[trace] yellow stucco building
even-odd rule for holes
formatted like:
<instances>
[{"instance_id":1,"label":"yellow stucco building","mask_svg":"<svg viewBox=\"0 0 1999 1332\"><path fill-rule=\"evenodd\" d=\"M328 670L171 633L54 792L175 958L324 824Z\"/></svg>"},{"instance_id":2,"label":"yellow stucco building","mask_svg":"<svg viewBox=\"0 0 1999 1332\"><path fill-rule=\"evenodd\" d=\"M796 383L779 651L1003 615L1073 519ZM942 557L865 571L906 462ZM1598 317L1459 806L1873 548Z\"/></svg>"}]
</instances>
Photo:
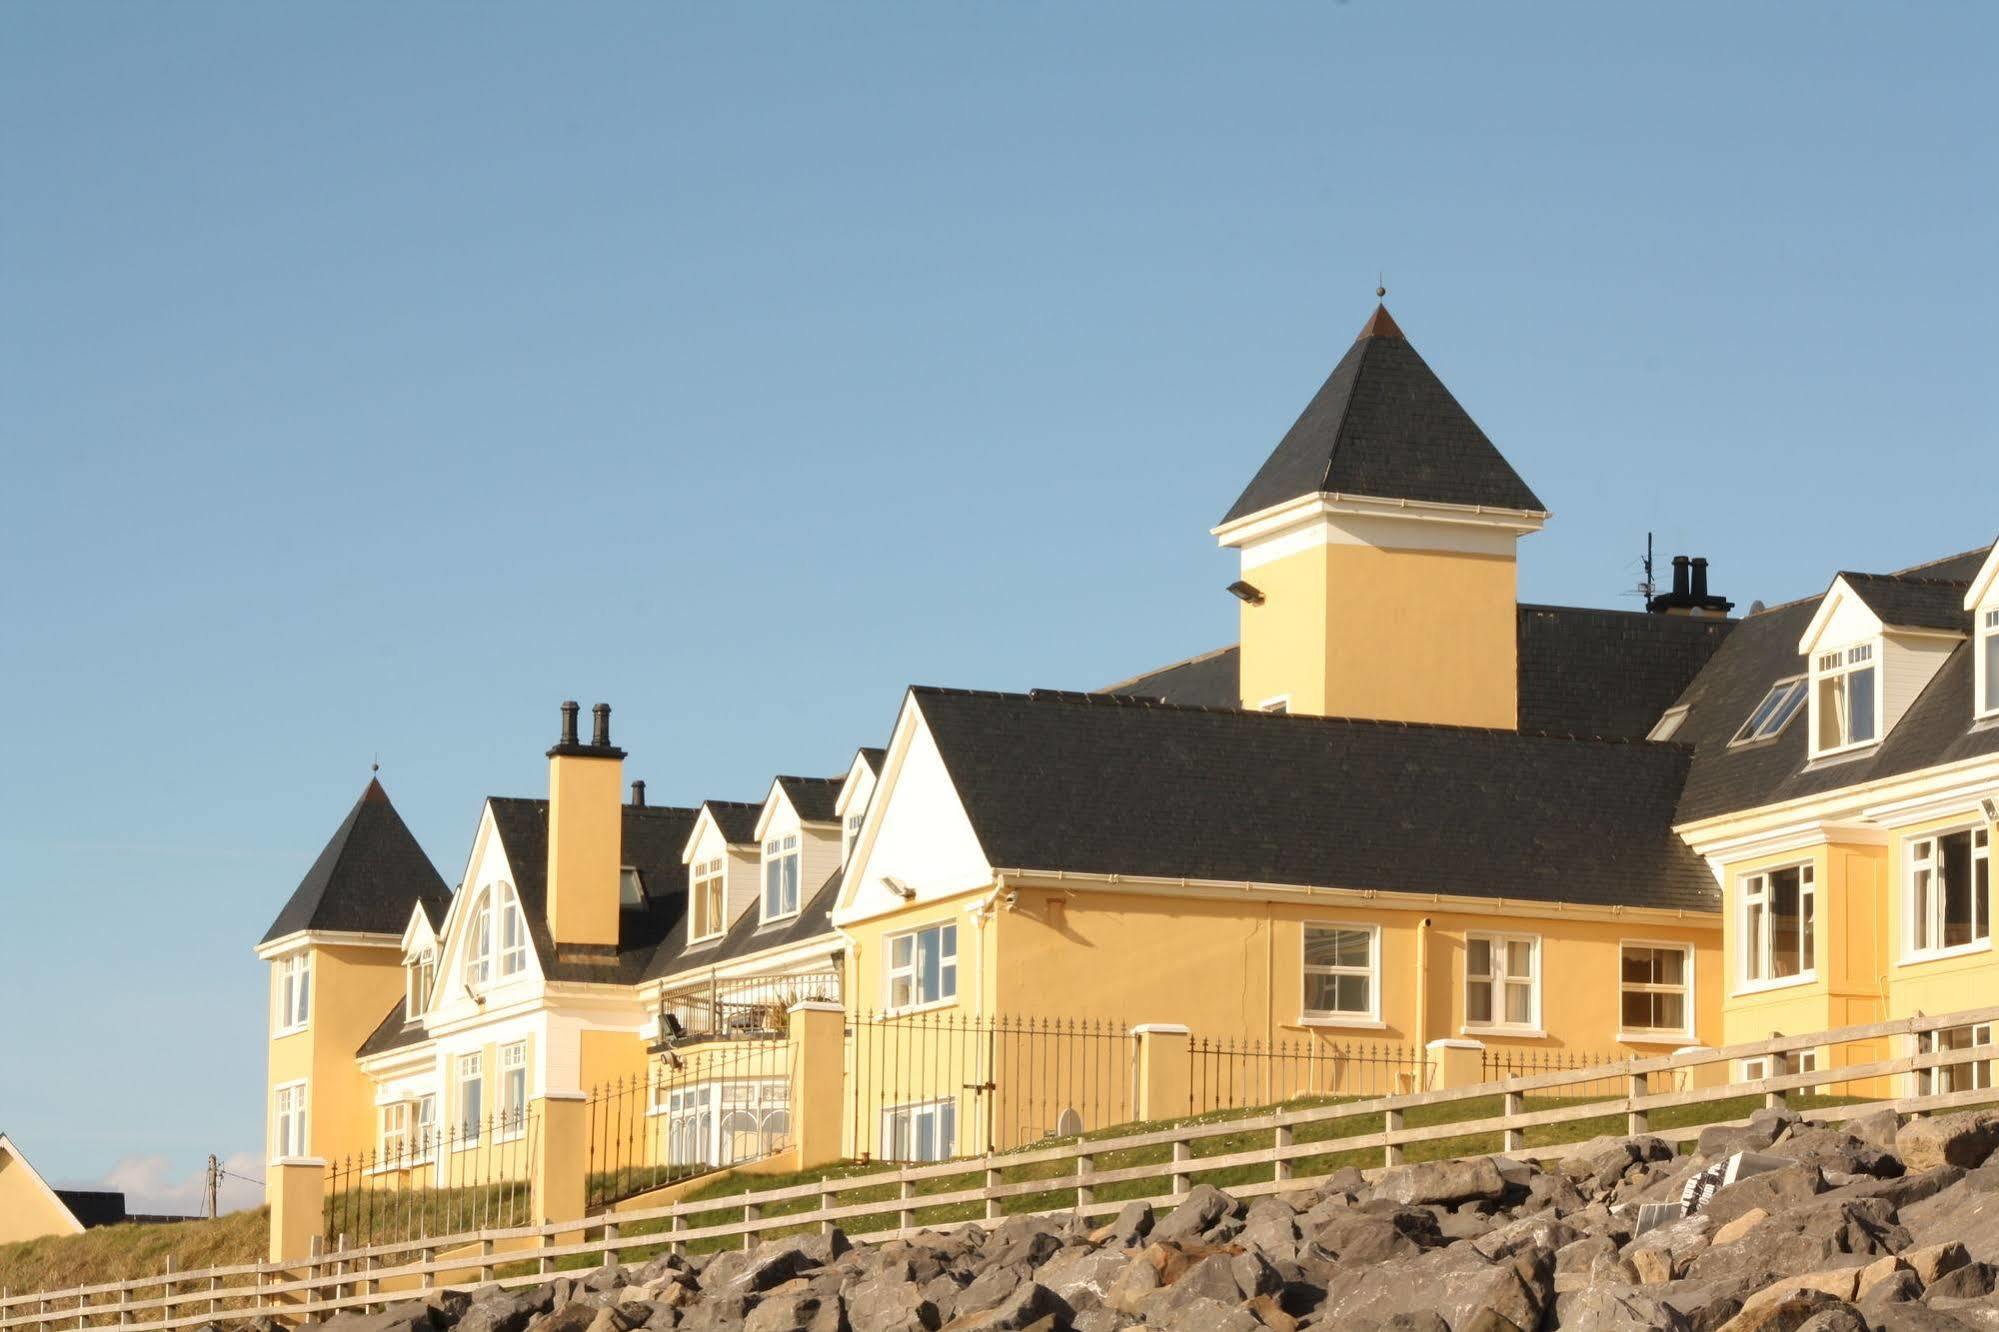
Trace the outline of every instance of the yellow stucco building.
<instances>
[{"instance_id":1,"label":"yellow stucco building","mask_svg":"<svg viewBox=\"0 0 1999 1332\"><path fill-rule=\"evenodd\" d=\"M1137 1027L1304 1059L1307 1073L1272 1090L1340 1092L1352 1066L1419 1070L1438 1048L1475 1048L1496 1067L1650 1054L1989 1001L1999 974L1990 944L1990 842L1999 805L1999 554L1988 548L1882 577L1842 573L1823 596L1732 619L1701 561L1676 560L1674 585L1639 612L1520 604L1519 547L1551 514L1380 309L1211 535L1238 558L1239 642L1095 691L1018 694L911 688L879 749L861 748L833 775L775 777L760 798L657 807L626 781L602 704L586 742L566 704L544 798L489 798L450 890L373 782L260 945L271 967L270 1146L274 1161L385 1153L395 1178L504 1154L532 1107L603 1098L622 1078L648 1084L635 1127L674 1165L756 1156L795 1137L786 1072L758 1061L800 1001L845 1012L841 1149L854 1156L927 1157L1078 1127L1137 1107L1118 1091L1011 1100L999 1041L1081 1020L1116 1039L1061 1045L1044 1077L1132 1079L1092 1064Z\"/></svg>"}]
</instances>

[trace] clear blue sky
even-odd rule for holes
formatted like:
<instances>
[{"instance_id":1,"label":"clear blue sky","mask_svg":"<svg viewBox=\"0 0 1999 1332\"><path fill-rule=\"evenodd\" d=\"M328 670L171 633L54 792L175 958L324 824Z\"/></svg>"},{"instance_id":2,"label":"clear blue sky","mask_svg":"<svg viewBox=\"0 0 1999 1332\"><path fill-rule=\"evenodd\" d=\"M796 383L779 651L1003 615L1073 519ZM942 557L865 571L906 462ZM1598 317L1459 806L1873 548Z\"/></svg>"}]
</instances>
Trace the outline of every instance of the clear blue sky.
<instances>
[{"instance_id":1,"label":"clear blue sky","mask_svg":"<svg viewBox=\"0 0 1999 1332\"><path fill-rule=\"evenodd\" d=\"M13 3L0 12L0 551L7 611L0 619L0 1123L57 1179L136 1178L162 1199L210 1153L259 1151L265 984L251 948L381 757L386 785L449 882L457 882L483 795L541 793L560 699L613 702L616 734L658 801L760 797L772 772L832 773L885 734L906 684L1088 687L1232 639L1231 566L1207 533L1366 318L1379 269L1402 327L1557 515L1524 549L1523 597L1624 606L1644 537L1713 558L1718 589L1743 603L1816 593L1837 568L1889 569L1993 539L1996 154L1989 74L1999 28L1990 6L1355 4L678 5Z\"/></svg>"}]
</instances>

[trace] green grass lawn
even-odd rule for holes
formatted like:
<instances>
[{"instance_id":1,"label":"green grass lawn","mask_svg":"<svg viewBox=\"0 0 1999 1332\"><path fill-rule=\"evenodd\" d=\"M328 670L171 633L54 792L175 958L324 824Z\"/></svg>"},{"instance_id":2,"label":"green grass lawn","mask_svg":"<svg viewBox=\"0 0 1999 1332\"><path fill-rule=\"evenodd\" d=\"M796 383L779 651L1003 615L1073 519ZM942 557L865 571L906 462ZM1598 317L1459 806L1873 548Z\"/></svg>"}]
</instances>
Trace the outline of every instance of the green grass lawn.
<instances>
[{"instance_id":1,"label":"green grass lawn","mask_svg":"<svg viewBox=\"0 0 1999 1332\"><path fill-rule=\"evenodd\" d=\"M268 1209L260 1208L228 1214L214 1220L198 1220L165 1224L103 1226L72 1236L50 1237L0 1246L0 1286L15 1293L98 1285L160 1274L170 1257L179 1271L262 1262L268 1250ZM160 1293L154 1289L138 1292L140 1297Z\"/></svg>"}]
</instances>

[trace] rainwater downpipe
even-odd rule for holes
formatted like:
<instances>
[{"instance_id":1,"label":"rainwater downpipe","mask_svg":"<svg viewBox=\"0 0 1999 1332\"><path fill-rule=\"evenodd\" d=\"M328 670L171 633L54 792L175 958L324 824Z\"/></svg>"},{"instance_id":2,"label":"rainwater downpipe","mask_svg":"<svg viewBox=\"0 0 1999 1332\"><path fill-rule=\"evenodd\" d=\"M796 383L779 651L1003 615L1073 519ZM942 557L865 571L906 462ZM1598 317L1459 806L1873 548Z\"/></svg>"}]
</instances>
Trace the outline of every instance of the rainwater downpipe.
<instances>
[{"instance_id":1,"label":"rainwater downpipe","mask_svg":"<svg viewBox=\"0 0 1999 1332\"><path fill-rule=\"evenodd\" d=\"M1426 916L1419 921L1416 934L1416 993L1414 1035L1418 1058L1422 1058L1427 1046L1427 997L1429 985L1429 933L1432 922L1430 917Z\"/></svg>"}]
</instances>

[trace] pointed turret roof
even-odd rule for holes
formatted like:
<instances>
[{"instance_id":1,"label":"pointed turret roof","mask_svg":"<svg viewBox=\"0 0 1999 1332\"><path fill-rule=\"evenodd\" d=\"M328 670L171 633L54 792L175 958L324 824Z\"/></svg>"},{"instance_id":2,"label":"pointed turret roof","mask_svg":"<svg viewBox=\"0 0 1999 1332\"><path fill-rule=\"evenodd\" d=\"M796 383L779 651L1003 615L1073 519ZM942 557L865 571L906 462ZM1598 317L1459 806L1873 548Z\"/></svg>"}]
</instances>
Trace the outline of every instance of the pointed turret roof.
<instances>
[{"instance_id":1,"label":"pointed turret roof","mask_svg":"<svg viewBox=\"0 0 1999 1332\"><path fill-rule=\"evenodd\" d=\"M1384 306L1379 306L1308 406L1223 519L1224 524L1302 497L1323 493L1545 512L1541 502L1412 347Z\"/></svg>"},{"instance_id":2,"label":"pointed turret roof","mask_svg":"<svg viewBox=\"0 0 1999 1332\"><path fill-rule=\"evenodd\" d=\"M422 902L433 920L441 920L450 898L445 884L396 810L379 781L373 778L298 886L262 940L265 944L299 931L315 930L400 936L415 905Z\"/></svg>"}]
</instances>

